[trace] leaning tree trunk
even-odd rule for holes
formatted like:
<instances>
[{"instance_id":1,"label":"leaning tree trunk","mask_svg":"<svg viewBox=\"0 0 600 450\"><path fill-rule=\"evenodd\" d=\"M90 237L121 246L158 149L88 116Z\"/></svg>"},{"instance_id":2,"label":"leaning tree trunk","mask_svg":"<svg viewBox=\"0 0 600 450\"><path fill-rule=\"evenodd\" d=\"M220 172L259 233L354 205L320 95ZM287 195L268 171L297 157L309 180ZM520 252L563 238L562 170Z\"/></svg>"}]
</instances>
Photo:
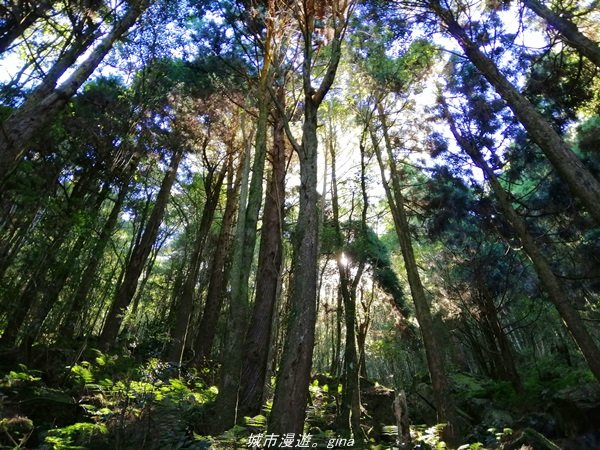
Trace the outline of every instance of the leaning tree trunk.
<instances>
[{"instance_id":1,"label":"leaning tree trunk","mask_svg":"<svg viewBox=\"0 0 600 450\"><path fill-rule=\"evenodd\" d=\"M117 21L109 33L98 44L86 58L64 82L57 88L42 96L34 95L29 99L7 119L2 124L3 131L0 135L0 183L13 171L25 152L28 141L41 129L51 122L63 108L69 100L89 77L111 49L116 41L135 23L148 4L150 0L140 0L133 3L122 18Z\"/></svg>"},{"instance_id":2,"label":"leaning tree trunk","mask_svg":"<svg viewBox=\"0 0 600 450\"><path fill-rule=\"evenodd\" d=\"M172 155L170 164L164 177L149 219L139 242L135 245L128 262L123 278L107 316L99 341L101 348L106 351L115 344L123 319L126 309L135 295L139 278L156 239L170 197L171 189L176 178L177 171L184 152L178 148Z\"/></svg>"},{"instance_id":3,"label":"leaning tree trunk","mask_svg":"<svg viewBox=\"0 0 600 450\"><path fill-rule=\"evenodd\" d=\"M272 168L265 198L256 281L256 290L253 311L245 339L239 398L239 417L259 415L261 411L268 366L269 350L271 346L271 339L273 316L277 300L278 288L280 280L283 250L282 231L285 201L285 184L286 162L285 135L281 114L274 110L275 122L273 128L273 147L270 157ZM282 87L278 91L279 102L282 106L285 101L285 94Z\"/></svg>"},{"instance_id":4,"label":"leaning tree trunk","mask_svg":"<svg viewBox=\"0 0 600 450\"><path fill-rule=\"evenodd\" d=\"M241 171L245 165L239 164L239 171L234 180L232 160L230 159L228 166L228 174L226 202L216 247L218 250L214 254L211 266L211 271L203 313L198 325L198 330L193 348L195 353L193 361L197 364L202 364L210 358L216 333L218 320L226 293L230 264L230 252L232 244L232 229L234 224L242 175Z\"/></svg>"},{"instance_id":5,"label":"leaning tree trunk","mask_svg":"<svg viewBox=\"0 0 600 450\"><path fill-rule=\"evenodd\" d=\"M578 28L574 23L563 16L556 13L546 6L537 0L522 0L524 5L526 6L543 19L552 27L557 30L564 39L568 45L572 47L600 68L600 48L597 43L580 32Z\"/></svg>"},{"instance_id":6,"label":"leaning tree trunk","mask_svg":"<svg viewBox=\"0 0 600 450\"><path fill-rule=\"evenodd\" d=\"M567 184L575 196L579 198L596 222L600 224L600 183L569 148L554 129L536 109L506 78L498 69L493 61L485 55L469 37L453 16L451 12L440 5L439 1L431 1L430 5L431 9L442 21L446 26L450 34L456 39L469 59L484 76L506 102L536 144L540 147L559 175Z\"/></svg>"},{"instance_id":7,"label":"leaning tree trunk","mask_svg":"<svg viewBox=\"0 0 600 450\"><path fill-rule=\"evenodd\" d=\"M25 354L29 354L32 347L39 336L45 321L51 311L59 302L59 297L76 264L76 261L89 236L87 233L80 233L68 252L64 261L57 261L51 271L48 271L47 277L44 283L44 289L40 293L42 297L40 302L33 310L26 326L22 334L22 340L20 345L21 351ZM96 200L90 209L88 215L96 216L108 194L108 190L106 187L96 194Z\"/></svg>"},{"instance_id":8,"label":"leaning tree trunk","mask_svg":"<svg viewBox=\"0 0 600 450\"><path fill-rule=\"evenodd\" d=\"M457 414L451 396L448 376L446 372L443 354L443 346L435 332L432 314L419 273L412 243L408 221L404 207L404 198L401 190L398 170L392 152L392 145L385 115L381 104L381 100L377 100L377 110L385 145L388 154L391 188L386 179L386 170L375 131L371 130L373 144L381 172L382 180L392 215L404 262L408 281L415 308L416 317L421 331L432 387L438 422L446 424L443 434L445 439L451 444L456 443L458 436L458 427Z\"/></svg>"},{"instance_id":9,"label":"leaning tree trunk","mask_svg":"<svg viewBox=\"0 0 600 450\"><path fill-rule=\"evenodd\" d=\"M75 216L82 206L86 194L94 177L88 176L79 180L75 185L67 203L67 207L64 212L65 218L59 222L58 226L52 229L51 237L47 237L47 241L40 244L39 258L36 256L29 278L24 287L18 301L9 315L7 324L0 340L0 346L14 346L20 331L25 323L28 315L37 302L40 295L48 289L48 275L59 263L60 250L68 238L75 223Z\"/></svg>"},{"instance_id":10,"label":"leaning tree trunk","mask_svg":"<svg viewBox=\"0 0 600 450\"><path fill-rule=\"evenodd\" d=\"M484 173L498 200L504 214L512 226L533 265L550 301L554 304L561 318L583 355L596 379L600 381L600 350L592 337L589 333L584 323L565 290L555 275L549 262L540 250L533 237L529 232L526 224L513 207L509 196L498 180L494 172L478 149L464 136L458 131L446 107L445 115L450 125L451 130L460 147L470 156L473 161Z\"/></svg>"}]
</instances>

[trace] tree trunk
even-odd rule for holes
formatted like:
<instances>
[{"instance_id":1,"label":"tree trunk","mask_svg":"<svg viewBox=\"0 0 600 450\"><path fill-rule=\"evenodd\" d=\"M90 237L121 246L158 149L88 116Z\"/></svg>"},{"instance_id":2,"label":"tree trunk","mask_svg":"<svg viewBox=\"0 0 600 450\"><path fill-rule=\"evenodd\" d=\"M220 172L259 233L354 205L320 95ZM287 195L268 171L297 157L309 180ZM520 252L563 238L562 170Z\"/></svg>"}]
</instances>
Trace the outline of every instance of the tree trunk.
<instances>
[{"instance_id":1,"label":"tree trunk","mask_svg":"<svg viewBox=\"0 0 600 450\"><path fill-rule=\"evenodd\" d=\"M478 69L506 102L536 144L540 147L559 175L567 184L574 195L578 197L596 222L600 224L600 184L585 166L569 148L553 128L535 108L501 73L492 60L486 57L483 53L471 39L449 11L441 6L438 0L430 2L431 9L445 24L449 32L458 42L469 59Z\"/></svg>"},{"instance_id":2,"label":"tree trunk","mask_svg":"<svg viewBox=\"0 0 600 450\"><path fill-rule=\"evenodd\" d=\"M140 240L134 248L125 270L124 276L108 313L99 341L101 348L106 351L115 344L126 310L136 292L138 281L156 238L169 200L172 186L176 178L179 165L184 153L181 149L177 149L173 154L168 168L162 182L150 217Z\"/></svg>"},{"instance_id":3,"label":"tree trunk","mask_svg":"<svg viewBox=\"0 0 600 450\"><path fill-rule=\"evenodd\" d=\"M224 166L216 175L215 181L215 168L208 174L205 183L206 198L192 251L190 265L175 312L175 321L171 333L171 344L167 360L181 362L188 334L189 324L193 312L195 292L205 245L213 222L214 214L219 201L221 189L227 171Z\"/></svg>"},{"instance_id":4,"label":"tree trunk","mask_svg":"<svg viewBox=\"0 0 600 450\"><path fill-rule=\"evenodd\" d=\"M510 381L517 392L522 392L522 386L520 378L517 370L513 354L513 350L509 340L501 324L497 309L492 296L480 274L479 279L476 280L478 293L478 303L482 313L483 321L483 326L490 335L490 343L495 356L493 359L496 361L495 376L500 379Z\"/></svg>"},{"instance_id":5,"label":"tree trunk","mask_svg":"<svg viewBox=\"0 0 600 450\"><path fill-rule=\"evenodd\" d=\"M377 110L379 119L388 156L390 174L391 188L385 176L386 168L384 164L375 131L371 129L373 144L381 172L382 180L392 215L404 262L411 294L415 305L415 310L423 340L431 381L438 422L447 424L443 433L445 440L452 445L456 442L459 434L456 411L450 393L449 382L445 368L445 364L442 351L443 346L435 333L432 314L420 277L412 244L407 216L404 207L404 198L401 191L399 175L392 152L392 147L386 119L381 101L378 99Z\"/></svg>"},{"instance_id":6,"label":"tree trunk","mask_svg":"<svg viewBox=\"0 0 600 450\"><path fill-rule=\"evenodd\" d=\"M556 29L565 40L567 44L577 50L579 53L587 58L600 69L600 48L597 43L580 32L576 25L565 17L556 13L537 0L522 0L524 5L530 9L536 14L546 21L549 25Z\"/></svg>"},{"instance_id":7,"label":"tree trunk","mask_svg":"<svg viewBox=\"0 0 600 450\"><path fill-rule=\"evenodd\" d=\"M330 57L317 90L312 85L312 68L314 61L312 33L315 21L314 11L305 8L302 14L304 46L304 58L302 67L304 98L304 120L301 146L292 141L298 154L300 165L299 215L295 230L294 243L294 255L289 317L285 342L268 429L270 433L280 434L289 433L301 434L303 430L311 371L316 319L316 307L318 267L319 232L318 217L319 219L317 185L318 181L317 162L318 143L317 132L318 108L334 82L341 54L341 47L350 9L354 5L352 1L347 3L348 9L344 11L337 11L334 4L334 13L331 18L334 30L334 35L330 47ZM291 140L293 139L286 124L286 132Z\"/></svg>"},{"instance_id":8,"label":"tree trunk","mask_svg":"<svg viewBox=\"0 0 600 450\"><path fill-rule=\"evenodd\" d=\"M215 252L211 265L212 266L203 314L198 326L198 332L194 346L195 354L194 361L200 365L210 358L216 333L217 324L223 302L226 295L227 285L230 269L232 240L232 234L238 202L241 206L245 204L246 193L240 191L244 179L248 177L250 165L249 149L247 149L244 158L244 162L238 165L238 171L234 178L232 159L228 164L228 174L226 203L216 248L220 250ZM240 210L246 207L240 206Z\"/></svg>"},{"instance_id":9,"label":"tree trunk","mask_svg":"<svg viewBox=\"0 0 600 450\"><path fill-rule=\"evenodd\" d=\"M83 208L84 199L95 177L87 176L76 181L70 196L67 201L67 208L63 212L66 219L60 221L58 226L54 227L50 236L47 241L40 244L39 253L34 255L35 263L19 299L14 309L9 316L8 322L0 341L0 345L8 347L16 345L19 332L25 323L28 315L38 300L40 294L48 291L49 286L48 273L59 264L60 249L68 238L73 226L76 213Z\"/></svg>"},{"instance_id":10,"label":"tree trunk","mask_svg":"<svg viewBox=\"0 0 600 450\"><path fill-rule=\"evenodd\" d=\"M262 201L264 169L267 149L268 119L270 104L268 97L266 74L259 87L258 98L258 121L256 127L255 152L245 214L239 218L237 226L231 273L231 298L229 328L230 332L229 341L222 359L221 382L219 388L219 395L216 401L217 417L217 427L214 431L223 431L235 425L237 418L238 395L242 365L244 339L247 328L249 309L249 280L253 259L257 234L257 224ZM264 67L263 71L268 71L268 67Z\"/></svg>"},{"instance_id":11,"label":"tree trunk","mask_svg":"<svg viewBox=\"0 0 600 450\"><path fill-rule=\"evenodd\" d=\"M344 308L344 321L346 330L344 354L344 367L342 381L343 388L339 415L338 420L340 429L347 432L356 437L360 430L359 360L357 351L356 328L356 290L364 269L364 262L360 261L357 273L353 280L350 274L349 267L342 262L342 258L344 243L340 223L336 168L337 168L335 144L330 136L331 174L331 197L333 220L336 233L336 245L338 252L336 256L336 261L339 277L339 289Z\"/></svg>"},{"instance_id":12,"label":"tree trunk","mask_svg":"<svg viewBox=\"0 0 600 450\"><path fill-rule=\"evenodd\" d=\"M531 261L548 297L554 305L563 321L583 355L596 379L600 381L600 350L585 325L569 298L569 296L555 275L550 264L538 247L533 237L529 232L526 224L513 207L508 194L501 185L492 169L475 146L458 131L449 113L446 108L445 114L453 134L460 147L470 156L473 161L484 173L497 198L501 208L520 240L524 249Z\"/></svg>"},{"instance_id":13,"label":"tree trunk","mask_svg":"<svg viewBox=\"0 0 600 450\"><path fill-rule=\"evenodd\" d=\"M45 288L38 293L42 295L41 303L33 310L23 335L20 347L23 354L29 354L32 346L38 338L47 317L51 311L59 301L59 297L76 264L76 260L85 244L88 237L88 233L80 233L64 261L56 261L52 270L48 272L47 277L44 283ZM95 205L91 205L91 210L87 213L96 216L108 194L108 190L104 189L96 195Z\"/></svg>"},{"instance_id":14,"label":"tree trunk","mask_svg":"<svg viewBox=\"0 0 600 450\"><path fill-rule=\"evenodd\" d=\"M285 135L281 115L274 110L273 145L270 159L272 168L265 198L256 282L256 291L253 311L244 343L244 360L242 366L239 400L239 417L260 415L266 379L268 359L271 342L273 315L277 301L278 288L280 283L283 250L282 231L285 201L285 183L286 161ZM278 91L279 102L283 105L285 101L285 93L282 87Z\"/></svg>"},{"instance_id":15,"label":"tree trunk","mask_svg":"<svg viewBox=\"0 0 600 450\"><path fill-rule=\"evenodd\" d=\"M70 76L57 88L42 96L34 95L29 99L2 124L3 131L0 135L0 184L12 172L24 154L27 142L41 129L52 121L81 86L90 76L115 43L137 20L148 4L149 0L140 0L131 5L123 17L117 21L110 32L100 42Z\"/></svg>"}]
</instances>

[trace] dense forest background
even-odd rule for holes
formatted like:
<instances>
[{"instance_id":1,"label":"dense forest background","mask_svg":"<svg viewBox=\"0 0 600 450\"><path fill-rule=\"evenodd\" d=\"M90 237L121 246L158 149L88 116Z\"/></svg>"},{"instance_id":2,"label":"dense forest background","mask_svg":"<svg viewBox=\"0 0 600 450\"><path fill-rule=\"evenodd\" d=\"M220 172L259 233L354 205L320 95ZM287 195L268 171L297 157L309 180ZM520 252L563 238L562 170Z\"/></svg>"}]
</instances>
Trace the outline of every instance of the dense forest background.
<instances>
[{"instance_id":1,"label":"dense forest background","mask_svg":"<svg viewBox=\"0 0 600 450\"><path fill-rule=\"evenodd\" d=\"M388 0L3 0L0 9L0 448L78 449L325 448L600 449L600 85L600 9L596 0Z\"/></svg>"}]
</instances>

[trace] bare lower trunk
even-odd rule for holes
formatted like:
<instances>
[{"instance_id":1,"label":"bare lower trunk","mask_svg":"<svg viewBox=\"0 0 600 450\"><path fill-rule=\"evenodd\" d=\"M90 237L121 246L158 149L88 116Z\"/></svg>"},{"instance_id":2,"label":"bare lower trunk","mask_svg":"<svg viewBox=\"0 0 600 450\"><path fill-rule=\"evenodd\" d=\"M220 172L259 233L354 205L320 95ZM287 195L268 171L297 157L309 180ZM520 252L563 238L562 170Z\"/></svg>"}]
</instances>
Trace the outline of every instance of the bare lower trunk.
<instances>
[{"instance_id":1,"label":"bare lower trunk","mask_svg":"<svg viewBox=\"0 0 600 450\"><path fill-rule=\"evenodd\" d=\"M299 155L301 176L299 214L294 237L294 261L287 332L269 425L269 432L278 434L291 433L301 434L303 430L313 351L316 314L317 264L318 236L317 153L317 105L311 100L305 106L305 120L303 132L302 154Z\"/></svg>"}]
</instances>

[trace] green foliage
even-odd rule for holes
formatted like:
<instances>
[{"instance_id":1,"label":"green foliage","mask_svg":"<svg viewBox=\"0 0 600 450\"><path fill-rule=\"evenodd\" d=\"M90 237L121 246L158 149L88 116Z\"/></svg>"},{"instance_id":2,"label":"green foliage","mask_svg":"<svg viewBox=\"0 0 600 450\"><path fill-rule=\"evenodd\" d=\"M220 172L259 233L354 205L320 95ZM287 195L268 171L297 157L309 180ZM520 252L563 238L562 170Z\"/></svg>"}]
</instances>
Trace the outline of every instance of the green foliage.
<instances>
[{"instance_id":1,"label":"green foliage","mask_svg":"<svg viewBox=\"0 0 600 450\"><path fill-rule=\"evenodd\" d=\"M91 448L101 449L102 444L106 445L106 436L108 432L107 427L102 424L97 424L81 422L63 428L53 429L49 430L44 441L44 449L53 450L84 450L90 448L90 444L94 444Z\"/></svg>"}]
</instances>

